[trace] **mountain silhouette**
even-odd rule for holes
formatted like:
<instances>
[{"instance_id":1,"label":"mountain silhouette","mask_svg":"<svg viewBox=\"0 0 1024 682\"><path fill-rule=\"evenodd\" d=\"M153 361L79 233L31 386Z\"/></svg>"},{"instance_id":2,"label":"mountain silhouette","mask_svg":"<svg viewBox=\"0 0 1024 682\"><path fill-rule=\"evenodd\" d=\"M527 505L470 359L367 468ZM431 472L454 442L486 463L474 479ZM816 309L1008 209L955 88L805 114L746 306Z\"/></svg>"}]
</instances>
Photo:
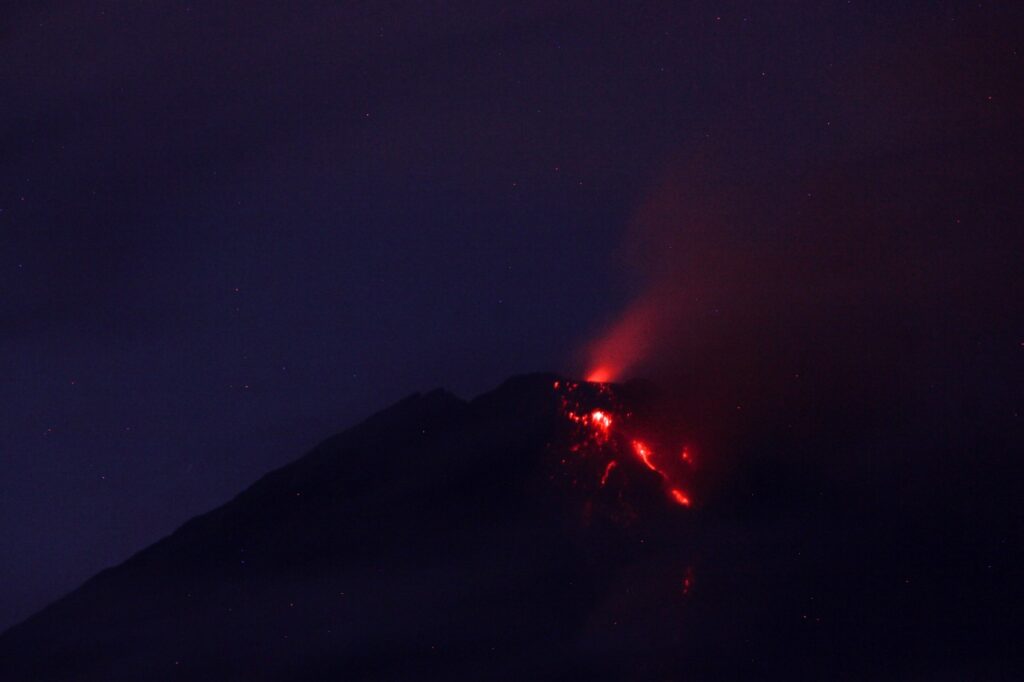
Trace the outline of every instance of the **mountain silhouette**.
<instances>
[{"instance_id":1,"label":"mountain silhouette","mask_svg":"<svg viewBox=\"0 0 1024 682\"><path fill-rule=\"evenodd\" d=\"M511 379L497 390L468 402L442 390L414 395L327 440L300 459L269 474L223 506L189 521L174 533L92 580L0 637L0 679L22 679L381 679L528 677L542 668L553 674L570 673L591 665L578 640L579 632L613 627L615 607L601 603L633 578L626 575L664 550L652 536L638 543L640 527L624 519L622 494L603 518L587 495L554 475L562 456L556 445L571 438L575 427L565 419L552 374ZM635 463L622 463L634 476L630 517L646 504L654 514L677 513L660 495L657 478ZM678 598L684 565L675 560L662 588Z\"/></svg>"}]
</instances>

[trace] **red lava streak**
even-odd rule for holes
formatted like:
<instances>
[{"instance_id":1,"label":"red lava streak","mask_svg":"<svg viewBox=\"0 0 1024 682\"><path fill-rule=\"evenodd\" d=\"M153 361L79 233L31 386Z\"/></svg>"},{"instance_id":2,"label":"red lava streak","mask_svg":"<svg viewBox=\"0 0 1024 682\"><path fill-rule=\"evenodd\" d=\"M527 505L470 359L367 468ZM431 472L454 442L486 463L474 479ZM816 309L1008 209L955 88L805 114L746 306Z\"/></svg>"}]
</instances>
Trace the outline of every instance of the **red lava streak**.
<instances>
[{"instance_id":1,"label":"red lava streak","mask_svg":"<svg viewBox=\"0 0 1024 682\"><path fill-rule=\"evenodd\" d=\"M609 476L613 469L617 466L617 462L614 460L610 460L606 466L600 482L600 484L602 487L606 485Z\"/></svg>"},{"instance_id":2,"label":"red lava streak","mask_svg":"<svg viewBox=\"0 0 1024 682\"><path fill-rule=\"evenodd\" d=\"M650 458L651 454L649 449L645 444L635 439L632 443L633 450L636 454L649 469L658 473L661 473L655 465L651 462Z\"/></svg>"},{"instance_id":3,"label":"red lava streak","mask_svg":"<svg viewBox=\"0 0 1024 682\"><path fill-rule=\"evenodd\" d=\"M683 492L678 489L672 489L671 494L674 500L678 503L683 506L689 507L691 503L690 499Z\"/></svg>"}]
</instances>

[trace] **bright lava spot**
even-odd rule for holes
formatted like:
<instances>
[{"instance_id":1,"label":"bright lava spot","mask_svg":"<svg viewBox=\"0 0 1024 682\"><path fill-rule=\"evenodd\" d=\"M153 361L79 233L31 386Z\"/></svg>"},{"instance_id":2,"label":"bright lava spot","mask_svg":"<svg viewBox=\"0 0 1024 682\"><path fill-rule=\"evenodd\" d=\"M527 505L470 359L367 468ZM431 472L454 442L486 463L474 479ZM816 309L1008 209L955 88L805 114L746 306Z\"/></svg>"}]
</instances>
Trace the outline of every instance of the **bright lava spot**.
<instances>
[{"instance_id":1,"label":"bright lava spot","mask_svg":"<svg viewBox=\"0 0 1024 682\"><path fill-rule=\"evenodd\" d=\"M645 444L638 440L634 440L632 444L635 453L650 470L660 473L658 470L650 460L651 453L649 449Z\"/></svg>"},{"instance_id":2,"label":"bright lava spot","mask_svg":"<svg viewBox=\"0 0 1024 682\"><path fill-rule=\"evenodd\" d=\"M591 419L592 423L605 430L611 427L611 418L604 412L600 410L596 410L591 413Z\"/></svg>"},{"instance_id":3,"label":"bright lava spot","mask_svg":"<svg viewBox=\"0 0 1024 682\"><path fill-rule=\"evenodd\" d=\"M613 376L611 370L606 367L600 366L592 370L588 375L586 381L593 383L606 383L612 380Z\"/></svg>"},{"instance_id":4,"label":"bright lava spot","mask_svg":"<svg viewBox=\"0 0 1024 682\"><path fill-rule=\"evenodd\" d=\"M679 504L683 506L689 507L691 503L690 499L681 491L678 489L672 489L671 492L672 498Z\"/></svg>"}]
</instances>

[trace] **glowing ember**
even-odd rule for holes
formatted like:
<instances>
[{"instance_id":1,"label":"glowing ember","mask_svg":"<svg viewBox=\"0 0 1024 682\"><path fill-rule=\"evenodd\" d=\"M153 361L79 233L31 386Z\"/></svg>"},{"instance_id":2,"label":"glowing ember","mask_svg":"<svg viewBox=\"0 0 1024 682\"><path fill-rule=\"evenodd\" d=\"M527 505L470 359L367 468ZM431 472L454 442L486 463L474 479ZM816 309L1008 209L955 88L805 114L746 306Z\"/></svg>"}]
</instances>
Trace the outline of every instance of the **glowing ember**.
<instances>
[{"instance_id":1,"label":"glowing ember","mask_svg":"<svg viewBox=\"0 0 1024 682\"><path fill-rule=\"evenodd\" d=\"M685 572L682 582L683 591L683 595L687 596L693 588L695 575L693 567L688 567Z\"/></svg>"},{"instance_id":2,"label":"glowing ember","mask_svg":"<svg viewBox=\"0 0 1024 682\"><path fill-rule=\"evenodd\" d=\"M677 503L683 506L689 507L691 504L689 497L684 494L681 490L673 488L670 492L671 496Z\"/></svg>"},{"instance_id":3,"label":"glowing ember","mask_svg":"<svg viewBox=\"0 0 1024 682\"><path fill-rule=\"evenodd\" d=\"M649 469L658 473L660 472L655 465L651 462L650 457L651 453L649 448L642 442L635 439L632 443L634 452Z\"/></svg>"},{"instance_id":4,"label":"glowing ember","mask_svg":"<svg viewBox=\"0 0 1024 682\"><path fill-rule=\"evenodd\" d=\"M613 469L617 466L617 462L614 460L610 460L606 466L600 482L600 484L603 488L605 486L608 480L609 476Z\"/></svg>"}]
</instances>

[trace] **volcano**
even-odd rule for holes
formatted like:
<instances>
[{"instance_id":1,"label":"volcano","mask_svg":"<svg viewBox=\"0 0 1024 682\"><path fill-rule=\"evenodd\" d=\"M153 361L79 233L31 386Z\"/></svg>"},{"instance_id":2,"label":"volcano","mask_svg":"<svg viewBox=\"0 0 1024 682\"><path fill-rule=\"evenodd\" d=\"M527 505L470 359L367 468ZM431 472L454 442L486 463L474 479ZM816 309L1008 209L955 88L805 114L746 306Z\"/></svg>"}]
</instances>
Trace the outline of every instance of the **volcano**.
<instances>
[{"instance_id":1,"label":"volcano","mask_svg":"<svg viewBox=\"0 0 1024 682\"><path fill-rule=\"evenodd\" d=\"M689 513L674 502L662 472L630 454L632 440L612 432L612 408L630 394L629 389L574 383L549 374L516 378L470 402L442 390L412 396L323 443L298 460L265 476L227 504L195 519L118 566L105 571L0 638L0 679L235 679L526 678L542 670L557 675L600 670L617 646L636 653L675 646L683 617L684 581L692 580L685 549Z\"/></svg>"},{"instance_id":2,"label":"volcano","mask_svg":"<svg viewBox=\"0 0 1024 682\"><path fill-rule=\"evenodd\" d=\"M655 391L650 385L578 383L554 375L538 374L512 378L495 390L467 402L443 390L413 395L326 441L292 463L270 473L226 504L195 519L0 636L0 680L668 679L815 678L842 670L854 677L940 665L924 653L943 643L941 622L911 631L897 625L904 615L920 624L922 614L902 579L909 567L892 563L862 515L850 523L824 518L819 505L801 515L767 517L757 506L703 502L690 448L652 415ZM880 557L896 567L900 580L878 569ZM775 470L769 478L775 491L786 475Z\"/></svg>"}]
</instances>

